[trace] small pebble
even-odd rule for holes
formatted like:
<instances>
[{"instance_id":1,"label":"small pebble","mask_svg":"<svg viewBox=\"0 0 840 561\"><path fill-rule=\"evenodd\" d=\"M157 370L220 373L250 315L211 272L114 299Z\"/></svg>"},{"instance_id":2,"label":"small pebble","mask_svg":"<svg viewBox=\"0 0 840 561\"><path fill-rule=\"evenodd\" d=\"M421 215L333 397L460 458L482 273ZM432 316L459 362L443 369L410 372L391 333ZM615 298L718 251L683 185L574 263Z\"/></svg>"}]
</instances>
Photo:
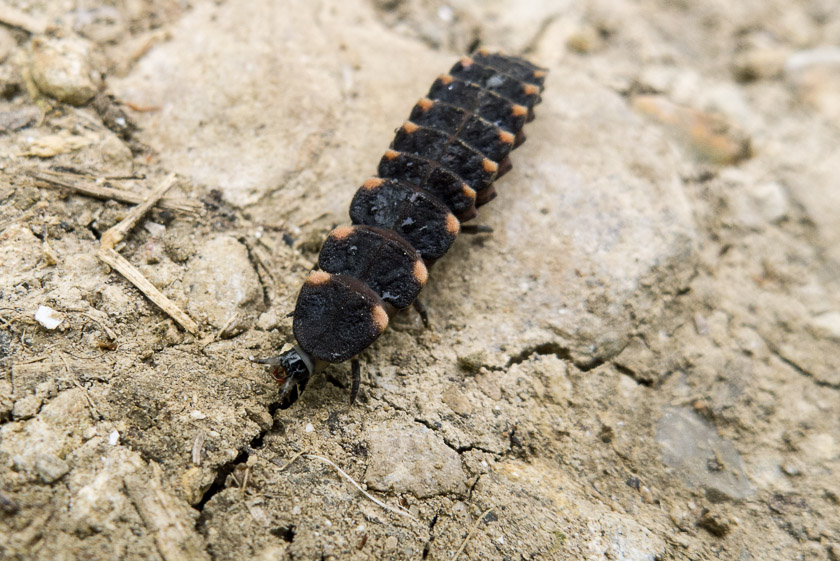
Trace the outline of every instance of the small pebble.
<instances>
[{"instance_id":1,"label":"small pebble","mask_svg":"<svg viewBox=\"0 0 840 561\"><path fill-rule=\"evenodd\" d=\"M834 311L830 311L819 315L811 319L810 324L813 330L822 336L828 337L836 340L840 340L840 313Z\"/></svg>"},{"instance_id":2,"label":"small pebble","mask_svg":"<svg viewBox=\"0 0 840 561\"><path fill-rule=\"evenodd\" d=\"M51 330L55 329L64 319L62 314L51 308L41 305L36 312L34 316L35 320L45 328Z\"/></svg>"},{"instance_id":3,"label":"small pebble","mask_svg":"<svg viewBox=\"0 0 840 561\"><path fill-rule=\"evenodd\" d=\"M113 430L109 435L109 440L108 438L109 445L114 446L118 444L120 436L117 430Z\"/></svg>"},{"instance_id":4,"label":"small pebble","mask_svg":"<svg viewBox=\"0 0 840 561\"><path fill-rule=\"evenodd\" d=\"M32 49L30 63L30 71L33 80L41 92L60 101L76 105L84 104L94 97L98 88L94 80L95 74L90 62L90 43L84 40L75 38L57 39L34 38L32 42Z\"/></svg>"},{"instance_id":5,"label":"small pebble","mask_svg":"<svg viewBox=\"0 0 840 561\"><path fill-rule=\"evenodd\" d=\"M315 430L313 424L309 423L308 423L305 428L305 432L307 433L311 433Z\"/></svg>"},{"instance_id":6,"label":"small pebble","mask_svg":"<svg viewBox=\"0 0 840 561\"><path fill-rule=\"evenodd\" d=\"M40 398L34 395L30 395L17 400L14 404L12 411L12 416L14 419L21 420L30 418L35 416L40 409L42 402Z\"/></svg>"},{"instance_id":7,"label":"small pebble","mask_svg":"<svg viewBox=\"0 0 840 561\"><path fill-rule=\"evenodd\" d=\"M35 470L43 482L48 483L52 483L60 478L68 472L70 468L67 462L56 456L51 454L39 454L35 462Z\"/></svg>"},{"instance_id":8,"label":"small pebble","mask_svg":"<svg viewBox=\"0 0 840 561\"><path fill-rule=\"evenodd\" d=\"M746 82L777 77L782 73L788 53L784 48L749 48L737 54L733 61L733 72L737 80Z\"/></svg>"},{"instance_id":9,"label":"small pebble","mask_svg":"<svg viewBox=\"0 0 840 561\"><path fill-rule=\"evenodd\" d=\"M603 41L598 30L593 26L588 24L584 24L573 31L569 36L566 42L567 47L573 51L582 54L586 54L598 49L603 46Z\"/></svg>"},{"instance_id":10,"label":"small pebble","mask_svg":"<svg viewBox=\"0 0 840 561\"><path fill-rule=\"evenodd\" d=\"M675 134L692 147L699 158L720 165L729 165L737 163L752 156L751 140L731 123L719 115L704 112L693 108L679 105L660 95L640 95L633 98L631 104L634 109L669 127Z\"/></svg>"}]
</instances>

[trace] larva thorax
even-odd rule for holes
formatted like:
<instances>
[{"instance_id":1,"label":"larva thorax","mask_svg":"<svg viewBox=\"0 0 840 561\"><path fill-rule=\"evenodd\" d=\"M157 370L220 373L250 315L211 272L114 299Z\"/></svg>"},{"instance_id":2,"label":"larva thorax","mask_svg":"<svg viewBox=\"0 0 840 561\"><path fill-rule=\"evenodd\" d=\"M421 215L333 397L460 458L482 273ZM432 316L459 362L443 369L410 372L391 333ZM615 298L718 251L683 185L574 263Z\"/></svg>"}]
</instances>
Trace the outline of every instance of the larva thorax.
<instances>
[{"instance_id":1,"label":"larva thorax","mask_svg":"<svg viewBox=\"0 0 840 561\"><path fill-rule=\"evenodd\" d=\"M419 100L378 164L378 176L367 180L357 191L350 205L351 226L340 226L331 232L321 250L317 270L311 273L301 289L294 312L293 331L298 344L278 357L257 362L274 366L273 374L281 385L281 401L294 402L311 375L327 364L350 360L375 341L386 328L391 315L413 304L426 282L429 267L446 253L461 231L461 224L476 217L478 208L496 197L493 182L511 169L509 153L524 142L523 125L533 119L533 107L539 102L546 71L520 58L479 50L470 57L464 57L435 81L426 97ZM358 387L359 363L354 359L353 400Z\"/></svg>"}]
</instances>

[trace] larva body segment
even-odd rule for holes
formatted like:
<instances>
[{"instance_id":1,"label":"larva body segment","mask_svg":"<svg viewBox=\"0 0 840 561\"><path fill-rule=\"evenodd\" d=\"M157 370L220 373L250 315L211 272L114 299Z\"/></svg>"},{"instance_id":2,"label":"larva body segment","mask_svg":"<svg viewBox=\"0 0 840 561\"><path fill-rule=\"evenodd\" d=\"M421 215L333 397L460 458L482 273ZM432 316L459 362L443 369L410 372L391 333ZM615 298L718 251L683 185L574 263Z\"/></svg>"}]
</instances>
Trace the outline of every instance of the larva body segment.
<instances>
[{"instance_id":1,"label":"larva body segment","mask_svg":"<svg viewBox=\"0 0 840 561\"><path fill-rule=\"evenodd\" d=\"M386 180L374 178L365 182L364 186L358 190L350 205L350 218L354 224L362 224L392 230L402 237L429 263L443 256L455 240L459 231L459 222L455 215L438 199L431 194L412 185L392 179Z\"/></svg>"},{"instance_id":2,"label":"larva body segment","mask_svg":"<svg viewBox=\"0 0 840 561\"><path fill-rule=\"evenodd\" d=\"M540 89L537 85L519 80L509 75L502 73L495 69L475 62L471 59L465 59L455 64L449 74L455 78L470 83L475 84L510 100L515 104L524 105L530 109L540 101L539 94Z\"/></svg>"},{"instance_id":3,"label":"larva body segment","mask_svg":"<svg viewBox=\"0 0 840 561\"><path fill-rule=\"evenodd\" d=\"M493 181L511 169L509 152L524 142L523 125L533 118L533 107L539 102L546 71L522 59L482 50L462 59L434 82L428 94L417 103L378 165L378 177L367 180L357 191L349 208L352 225L336 228L327 238L319 257L320 270L311 273L301 289L294 312L293 329L297 345L279 357L259 362L274 365L273 375L281 384L281 399L293 403L311 375L327 364L351 359L375 341L387 326L390 315L412 304L426 282L427 268L446 253L461 231L461 223L476 217L476 208L496 197ZM358 361L354 359L354 382L351 401L358 387Z\"/></svg>"},{"instance_id":4,"label":"larva body segment","mask_svg":"<svg viewBox=\"0 0 840 561\"><path fill-rule=\"evenodd\" d=\"M475 202L476 198L475 190L453 171L444 167L438 162L418 155L392 150L388 150L381 160L378 170L379 175L383 178L396 179L415 186L436 197L446 206L463 222L476 216Z\"/></svg>"},{"instance_id":5,"label":"larva body segment","mask_svg":"<svg viewBox=\"0 0 840 561\"><path fill-rule=\"evenodd\" d=\"M427 270L417 252L407 241L392 230L365 226L340 226L330 234L322 247L319 258L319 265L322 270L332 274L341 274L351 276L365 283L384 301L398 309L404 309L411 305L420 292L427 279Z\"/></svg>"}]
</instances>

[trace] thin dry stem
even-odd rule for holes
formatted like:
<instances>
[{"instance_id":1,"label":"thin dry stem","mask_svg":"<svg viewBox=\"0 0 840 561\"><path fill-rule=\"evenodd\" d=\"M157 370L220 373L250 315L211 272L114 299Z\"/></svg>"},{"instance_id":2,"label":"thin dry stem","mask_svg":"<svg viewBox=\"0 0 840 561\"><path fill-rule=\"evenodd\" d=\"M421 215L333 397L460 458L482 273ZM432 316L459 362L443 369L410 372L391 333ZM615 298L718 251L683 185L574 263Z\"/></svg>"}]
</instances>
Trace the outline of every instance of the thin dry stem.
<instances>
[{"instance_id":1,"label":"thin dry stem","mask_svg":"<svg viewBox=\"0 0 840 561\"><path fill-rule=\"evenodd\" d=\"M480 515L471 528L468 534L457 551L451 561L456 561L460 555L464 550L467 544L477 529L481 521L486 516L493 510L493 507L490 507Z\"/></svg>"},{"instance_id":2,"label":"thin dry stem","mask_svg":"<svg viewBox=\"0 0 840 561\"><path fill-rule=\"evenodd\" d=\"M153 302L189 332L195 334L198 330L198 326L191 318L161 292L149 281L129 262L118 253L114 248L128 233L136 224L163 196L166 191L175 184L175 174L170 174L160 185L153 190L144 202L131 210L123 220L105 232L101 239L100 249L97 253L98 257L121 274Z\"/></svg>"},{"instance_id":3,"label":"thin dry stem","mask_svg":"<svg viewBox=\"0 0 840 561\"><path fill-rule=\"evenodd\" d=\"M328 464L332 467L343 477L359 490L363 495L376 504L385 509L396 514L410 518L416 521L417 519L408 511L400 507L393 507L377 499L368 493L351 477L337 465L327 458L312 454L304 454L304 457L317 459Z\"/></svg>"},{"instance_id":4,"label":"thin dry stem","mask_svg":"<svg viewBox=\"0 0 840 561\"><path fill-rule=\"evenodd\" d=\"M113 200L133 204L139 204L147 200L144 196L127 190L91 184L69 182L47 175L51 174L60 175L56 172L40 171L33 171L28 174L48 187L60 187L69 189L84 195L106 200ZM158 202L159 207L191 213L197 213L202 209L199 202L188 199L173 197L162 197Z\"/></svg>"},{"instance_id":5,"label":"thin dry stem","mask_svg":"<svg viewBox=\"0 0 840 561\"><path fill-rule=\"evenodd\" d=\"M103 261L121 274L139 290L190 333L197 333L198 325L183 311L163 294L132 265L115 250L102 248L98 251L97 256Z\"/></svg>"},{"instance_id":6,"label":"thin dry stem","mask_svg":"<svg viewBox=\"0 0 840 561\"><path fill-rule=\"evenodd\" d=\"M123 240L130 230L134 228L139 221L163 196L175 183L176 179L174 174L170 174L149 194L145 201L135 207L128 213L124 219L106 231L101 238L101 247L104 249L113 249L117 244Z\"/></svg>"},{"instance_id":7,"label":"thin dry stem","mask_svg":"<svg viewBox=\"0 0 840 561\"><path fill-rule=\"evenodd\" d=\"M410 518L416 521L417 519L408 511L399 507L393 507L377 499L368 493L350 476L337 465L326 457L312 454L307 454L302 451L291 458L289 461L278 469L282 471L289 467L295 461L302 456L308 458L317 459L328 464L332 467L343 477L348 481L367 498L379 506L393 513ZM273 463L273 461L265 460Z\"/></svg>"}]
</instances>

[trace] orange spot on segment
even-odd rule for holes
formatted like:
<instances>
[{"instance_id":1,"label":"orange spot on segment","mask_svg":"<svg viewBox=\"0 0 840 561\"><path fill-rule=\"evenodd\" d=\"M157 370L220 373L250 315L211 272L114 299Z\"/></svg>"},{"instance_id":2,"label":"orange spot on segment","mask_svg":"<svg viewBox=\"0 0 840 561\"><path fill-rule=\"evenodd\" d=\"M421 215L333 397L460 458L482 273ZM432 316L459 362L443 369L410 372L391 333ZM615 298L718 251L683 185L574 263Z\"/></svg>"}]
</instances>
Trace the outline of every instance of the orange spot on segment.
<instances>
[{"instance_id":1,"label":"orange spot on segment","mask_svg":"<svg viewBox=\"0 0 840 561\"><path fill-rule=\"evenodd\" d=\"M387 327L389 320L388 315L384 308L380 305L375 305L372 310L372 319L376 327L380 333L384 331Z\"/></svg>"},{"instance_id":2,"label":"orange spot on segment","mask_svg":"<svg viewBox=\"0 0 840 561\"><path fill-rule=\"evenodd\" d=\"M410 134L416 131L419 127L419 126L412 122L408 121L404 123L403 127L402 127L405 132Z\"/></svg>"},{"instance_id":3,"label":"orange spot on segment","mask_svg":"<svg viewBox=\"0 0 840 561\"><path fill-rule=\"evenodd\" d=\"M395 158L399 155L399 152L394 150L389 149L388 151L387 149L384 155L386 159L391 160Z\"/></svg>"},{"instance_id":4,"label":"orange spot on segment","mask_svg":"<svg viewBox=\"0 0 840 561\"><path fill-rule=\"evenodd\" d=\"M526 116L528 111L526 107L518 104L514 104L512 108L512 114L515 116Z\"/></svg>"},{"instance_id":5,"label":"orange spot on segment","mask_svg":"<svg viewBox=\"0 0 840 561\"><path fill-rule=\"evenodd\" d=\"M309 276L306 282L307 284L316 285L321 285L326 283L330 281L331 275L324 271L313 271Z\"/></svg>"},{"instance_id":6,"label":"orange spot on segment","mask_svg":"<svg viewBox=\"0 0 840 561\"><path fill-rule=\"evenodd\" d=\"M445 85L447 85L453 82L454 78L450 75L446 74L439 76L439 80Z\"/></svg>"},{"instance_id":7,"label":"orange spot on segment","mask_svg":"<svg viewBox=\"0 0 840 561\"><path fill-rule=\"evenodd\" d=\"M490 159L485 158L482 163L484 170L488 173L494 173L498 171L498 164Z\"/></svg>"},{"instance_id":8,"label":"orange spot on segment","mask_svg":"<svg viewBox=\"0 0 840 561\"><path fill-rule=\"evenodd\" d=\"M428 276L428 271L424 264L422 260L418 259L415 263L413 272L415 278L419 283L422 287L427 282Z\"/></svg>"},{"instance_id":9,"label":"orange spot on segment","mask_svg":"<svg viewBox=\"0 0 840 561\"><path fill-rule=\"evenodd\" d=\"M448 232L453 235L457 235L460 231L460 223L458 219L454 215L450 213L447 217L446 222L446 227Z\"/></svg>"},{"instance_id":10,"label":"orange spot on segment","mask_svg":"<svg viewBox=\"0 0 840 561\"><path fill-rule=\"evenodd\" d=\"M385 180L381 178L376 177L374 178L370 178L366 180L363 184L363 188L368 190L372 190L379 187L383 184Z\"/></svg>"},{"instance_id":11,"label":"orange spot on segment","mask_svg":"<svg viewBox=\"0 0 840 561\"><path fill-rule=\"evenodd\" d=\"M336 228L330 233L330 237L338 240L342 240L346 238L354 231L354 227L345 225Z\"/></svg>"},{"instance_id":12,"label":"orange spot on segment","mask_svg":"<svg viewBox=\"0 0 840 561\"><path fill-rule=\"evenodd\" d=\"M434 101L428 98L423 97L425 98L421 98L417 103L417 107L418 105L423 111L427 111L429 109L434 105Z\"/></svg>"},{"instance_id":13,"label":"orange spot on segment","mask_svg":"<svg viewBox=\"0 0 840 561\"><path fill-rule=\"evenodd\" d=\"M538 70L533 72L533 76L538 79L543 78L547 76L547 72L542 70Z\"/></svg>"},{"instance_id":14,"label":"orange spot on segment","mask_svg":"<svg viewBox=\"0 0 840 561\"><path fill-rule=\"evenodd\" d=\"M539 87L535 85L526 83L523 86L524 93L527 95L535 95L539 93Z\"/></svg>"},{"instance_id":15,"label":"orange spot on segment","mask_svg":"<svg viewBox=\"0 0 840 561\"><path fill-rule=\"evenodd\" d=\"M515 137L512 133L505 131L500 131L499 135L499 139L504 143L507 144L512 144L514 143Z\"/></svg>"},{"instance_id":16,"label":"orange spot on segment","mask_svg":"<svg viewBox=\"0 0 840 561\"><path fill-rule=\"evenodd\" d=\"M468 198L473 200L476 198L476 194L475 190L471 188L468 184L464 183L462 186L462 191L464 195Z\"/></svg>"},{"instance_id":17,"label":"orange spot on segment","mask_svg":"<svg viewBox=\"0 0 840 561\"><path fill-rule=\"evenodd\" d=\"M491 54L491 52L489 49L485 48L482 48L478 50L478 53L483 56L487 56Z\"/></svg>"},{"instance_id":18,"label":"orange spot on segment","mask_svg":"<svg viewBox=\"0 0 840 561\"><path fill-rule=\"evenodd\" d=\"M466 68L470 66L475 62L472 58L466 56L462 56L460 60L462 67Z\"/></svg>"}]
</instances>

